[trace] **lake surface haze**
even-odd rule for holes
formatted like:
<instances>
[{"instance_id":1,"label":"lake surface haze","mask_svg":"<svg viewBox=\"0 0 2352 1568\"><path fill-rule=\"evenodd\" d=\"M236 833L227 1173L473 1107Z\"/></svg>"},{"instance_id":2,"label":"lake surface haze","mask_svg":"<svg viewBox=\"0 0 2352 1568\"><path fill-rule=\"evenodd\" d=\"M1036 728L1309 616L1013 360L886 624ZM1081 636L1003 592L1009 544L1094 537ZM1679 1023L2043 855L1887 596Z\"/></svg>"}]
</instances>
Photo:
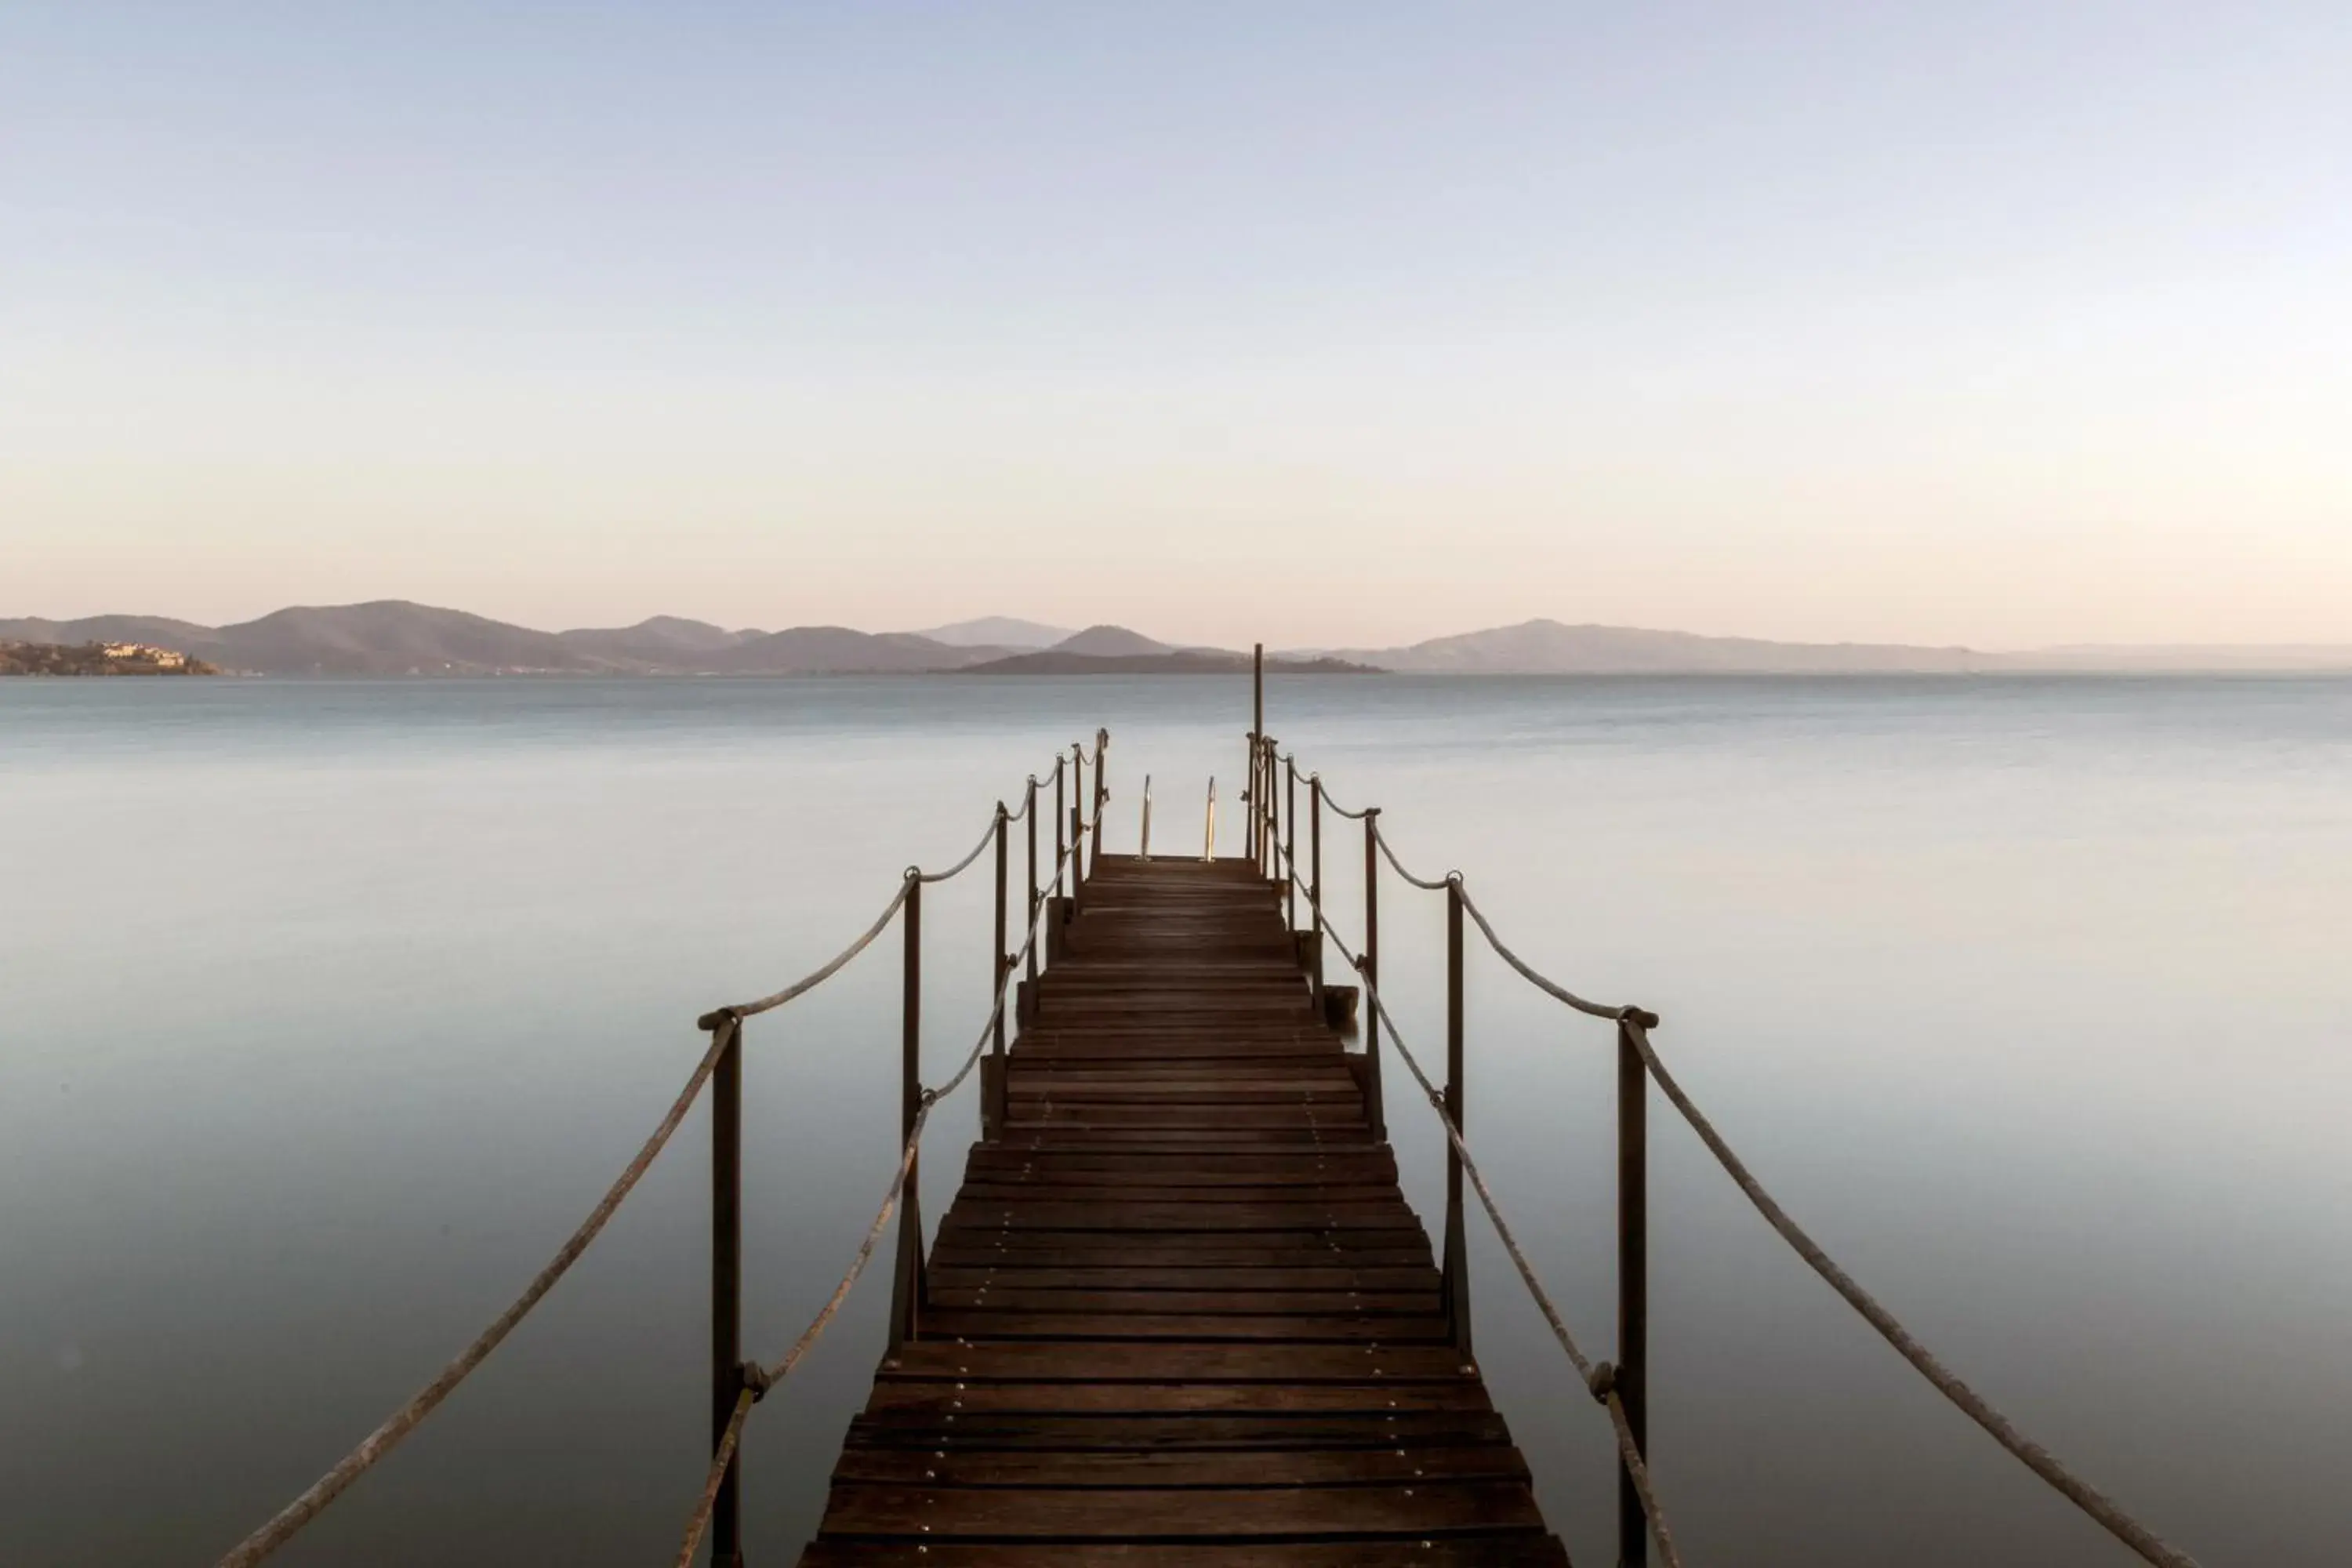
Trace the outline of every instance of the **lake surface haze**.
<instances>
[{"instance_id":1,"label":"lake surface haze","mask_svg":"<svg viewBox=\"0 0 2352 1568\"><path fill-rule=\"evenodd\" d=\"M0 1563L131 1567L209 1562L312 1480L512 1299L630 1158L701 1051L696 1016L794 979L866 926L909 861L951 862L1059 746L1111 729L1109 846L1132 849L1148 772L1157 847L1196 846L1212 773L1225 852L1238 852L1245 679L925 679L20 682L0 685ZM2026 1431L2208 1565L2352 1562L2352 676L1454 679L1403 677L1275 681L1267 723L1350 805L1378 804L1397 851L1424 873L1458 867L1517 951L1582 994L1655 1008L1664 1058L1768 1185L1840 1261ZM1653 1445L1662 1497L1694 1565L2074 1565L2130 1559L1928 1389L1765 1227L1660 1096L1652 1110ZM672 1553L706 1463L709 1147L698 1111L580 1267L439 1414L280 1555L286 1563L541 1561L637 1568ZM820 991L747 1028L746 1352L777 1355L830 1293L890 1179L898 1110L898 947L889 940ZM1613 1338L1613 1051L1609 1026L1567 1014L1513 977L1471 938L1467 1134L1534 1262L1595 1354ZM1470 1226L1479 1358L1577 1561L1613 1560L1613 1479L1608 1431L1476 1214ZM744 1450L751 1555L788 1562L813 1529L834 1455L882 1344L887 1259L809 1361L760 1408ZM926 1062L935 1081L970 1047L988 1003L986 864L926 896ZM1383 884L1384 992L1424 1061L1443 1058L1443 899ZM1436 1124L1392 1070L1388 1110L1412 1202L1443 1223ZM977 1115L961 1094L927 1142L925 1213L942 1212ZM1334 921L1360 930L1361 840L1327 818Z\"/></svg>"}]
</instances>

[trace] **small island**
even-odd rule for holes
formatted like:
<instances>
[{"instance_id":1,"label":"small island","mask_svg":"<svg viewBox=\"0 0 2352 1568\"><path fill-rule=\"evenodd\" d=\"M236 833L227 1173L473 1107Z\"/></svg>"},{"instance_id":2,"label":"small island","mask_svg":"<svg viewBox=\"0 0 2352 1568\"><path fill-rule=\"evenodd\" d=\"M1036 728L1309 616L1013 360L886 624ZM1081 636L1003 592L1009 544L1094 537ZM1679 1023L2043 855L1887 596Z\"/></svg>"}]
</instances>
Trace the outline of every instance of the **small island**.
<instances>
[{"instance_id":1,"label":"small island","mask_svg":"<svg viewBox=\"0 0 2352 1568\"><path fill-rule=\"evenodd\" d=\"M143 644L95 642L73 646L0 641L0 676L58 677L158 676L215 676L221 673L216 667L176 650Z\"/></svg>"}]
</instances>

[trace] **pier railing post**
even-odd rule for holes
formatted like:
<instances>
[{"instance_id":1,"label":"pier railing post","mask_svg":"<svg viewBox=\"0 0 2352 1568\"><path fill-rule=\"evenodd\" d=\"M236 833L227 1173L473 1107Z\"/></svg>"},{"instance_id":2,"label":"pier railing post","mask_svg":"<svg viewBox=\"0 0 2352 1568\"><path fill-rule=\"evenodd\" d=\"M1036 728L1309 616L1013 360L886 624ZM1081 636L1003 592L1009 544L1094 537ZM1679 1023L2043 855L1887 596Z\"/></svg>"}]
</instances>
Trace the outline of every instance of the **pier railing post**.
<instances>
[{"instance_id":1,"label":"pier railing post","mask_svg":"<svg viewBox=\"0 0 2352 1568\"><path fill-rule=\"evenodd\" d=\"M1000 800L996 809L994 837L995 890L991 995L992 1001L1003 989L1015 962L1007 946L1009 877L1009 812ZM1002 1057L1005 1048L1007 1034L1006 1009L1000 1007L995 1010L992 1052Z\"/></svg>"},{"instance_id":2,"label":"pier railing post","mask_svg":"<svg viewBox=\"0 0 2352 1568\"><path fill-rule=\"evenodd\" d=\"M994 837L995 887L991 996L993 1008L992 1035L990 1058L982 1065L981 1106L982 1141L992 1142L999 1136L1003 1120L1003 1099L1005 1084L1005 1051L1011 998L1004 994L1016 962L1007 947L1010 814L1000 800L996 809Z\"/></svg>"},{"instance_id":3,"label":"pier railing post","mask_svg":"<svg viewBox=\"0 0 2352 1568\"><path fill-rule=\"evenodd\" d=\"M1265 815L1265 824L1261 836L1261 874L1272 880L1277 869L1281 826L1280 805L1276 786L1278 743L1273 736L1261 737L1261 776Z\"/></svg>"},{"instance_id":4,"label":"pier railing post","mask_svg":"<svg viewBox=\"0 0 2352 1568\"><path fill-rule=\"evenodd\" d=\"M1309 946L1313 958L1311 967L1318 1015L1324 1005L1323 940L1321 823L1323 793L1318 773L1309 776L1310 801L1309 913Z\"/></svg>"},{"instance_id":5,"label":"pier railing post","mask_svg":"<svg viewBox=\"0 0 2352 1568\"><path fill-rule=\"evenodd\" d=\"M1065 788L1066 760L1057 753L1055 775L1055 856L1054 877L1055 894L1058 898L1066 896L1065 864L1066 857L1066 833L1068 819L1066 815Z\"/></svg>"},{"instance_id":6,"label":"pier railing post","mask_svg":"<svg viewBox=\"0 0 2352 1568\"><path fill-rule=\"evenodd\" d=\"M1360 972L1364 987L1364 1028L1368 1107L1374 1138L1385 1139L1386 1132L1381 1068L1381 1023L1376 1002L1379 982L1378 827L1379 807L1368 807L1364 816L1364 942Z\"/></svg>"},{"instance_id":7,"label":"pier railing post","mask_svg":"<svg viewBox=\"0 0 2352 1568\"><path fill-rule=\"evenodd\" d=\"M1447 1001L1446 1005L1447 1077L1444 1096L1445 1111L1457 1131L1466 1139L1465 1121L1465 1002L1464 906L1460 879L1449 877L1447 887ZM1464 1206L1464 1173L1460 1152L1449 1137L1446 1158L1446 1210L1444 1268L1446 1308L1454 1347L1466 1353L1470 1351L1472 1332Z\"/></svg>"},{"instance_id":8,"label":"pier railing post","mask_svg":"<svg viewBox=\"0 0 2352 1568\"><path fill-rule=\"evenodd\" d=\"M1647 1293L1646 1140L1647 1068L1627 1022L1621 1020L1618 1028L1617 1107L1618 1114L1619 1341L1614 1385L1636 1448L1647 1458L1646 1405ZM1633 1477L1621 1457L1617 1506L1620 1568L1643 1568L1648 1558L1649 1528Z\"/></svg>"},{"instance_id":9,"label":"pier railing post","mask_svg":"<svg viewBox=\"0 0 2352 1568\"><path fill-rule=\"evenodd\" d=\"M1270 775L1266 762L1268 747L1265 737L1258 736L1253 788L1255 805L1254 811L1257 821L1256 849L1256 868L1261 876L1265 876L1270 831Z\"/></svg>"},{"instance_id":10,"label":"pier railing post","mask_svg":"<svg viewBox=\"0 0 2352 1568\"><path fill-rule=\"evenodd\" d=\"M903 1150L920 1109L921 880L911 869L903 911L904 959L902 998L902 1105L900 1146ZM922 1239L918 1165L912 1159L908 1163L898 1217L898 1248L893 1287L889 1343L894 1349L917 1336L924 1295Z\"/></svg>"},{"instance_id":11,"label":"pier railing post","mask_svg":"<svg viewBox=\"0 0 2352 1568\"><path fill-rule=\"evenodd\" d=\"M718 1025L730 1036L712 1073L711 1437L714 1454L730 1425L742 1387L740 1341L740 1237L741 1020L729 1014ZM710 1563L716 1568L737 1568L740 1562L740 1453L721 1479L709 1521Z\"/></svg>"},{"instance_id":12,"label":"pier railing post","mask_svg":"<svg viewBox=\"0 0 2352 1568\"><path fill-rule=\"evenodd\" d=\"M1039 885L1038 782L1033 775L1028 782L1025 805L1027 878L1027 891L1022 925L1026 958L1025 978L1034 989L1037 977L1037 942L1033 937L1038 916Z\"/></svg>"},{"instance_id":13,"label":"pier railing post","mask_svg":"<svg viewBox=\"0 0 2352 1568\"><path fill-rule=\"evenodd\" d=\"M1249 766L1245 774L1249 827L1247 849L1252 864L1264 875L1265 790L1264 644L1254 644L1253 659L1253 723L1249 737Z\"/></svg>"},{"instance_id":14,"label":"pier railing post","mask_svg":"<svg viewBox=\"0 0 2352 1568\"><path fill-rule=\"evenodd\" d=\"M1085 833L1083 803L1086 797L1084 749L1082 742L1073 742L1071 762L1073 773L1069 826L1070 841L1070 910L1074 914L1082 901L1085 875Z\"/></svg>"},{"instance_id":15,"label":"pier railing post","mask_svg":"<svg viewBox=\"0 0 2352 1568\"><path fill-rule=\"evenodd\" d=\"M1296 850L1297 847L1297 786L1298 779L1295 757L1286 760L1286 794L1287 834L1285 843L1284 858L1288 923L1293 931L1297 930L1297 887Z\"/></svg>"},{"instance_id":16,"label":"pier railing post","mask_svg":"<svg viewBox=\"0 0 2352 1568\"><path fill-rule=\"evenodd\" d=\"M1107 752L1109 739L1107 731L1097 730L1096 748L1096 773L1093 820L1095 829L1090 852L1089 876L1100 869L1099 862L1102 852L1102 820L1108 799L1107 778Z\"/></svg>"}]
</instances>

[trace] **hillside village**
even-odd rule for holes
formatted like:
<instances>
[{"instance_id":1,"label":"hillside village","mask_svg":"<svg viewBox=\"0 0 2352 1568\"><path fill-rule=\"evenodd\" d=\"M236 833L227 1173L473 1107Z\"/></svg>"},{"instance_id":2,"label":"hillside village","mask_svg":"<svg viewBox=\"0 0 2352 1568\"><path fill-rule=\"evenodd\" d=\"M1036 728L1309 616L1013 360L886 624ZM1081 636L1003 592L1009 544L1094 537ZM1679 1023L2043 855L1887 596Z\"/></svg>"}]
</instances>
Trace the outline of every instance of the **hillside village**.
<instances>
[{"instance_id":1,"label":"hillside village","mask_svg":"<svg viewBox=\"0 0 2352 1568\"><path fill-rule=\"evenodd\" d=\"M100 677L114 676L210 676L221 673L215 666L173 649L136 642L93 642L76 646L0 641L0 676Z\"/></svg>"}]
</instances>

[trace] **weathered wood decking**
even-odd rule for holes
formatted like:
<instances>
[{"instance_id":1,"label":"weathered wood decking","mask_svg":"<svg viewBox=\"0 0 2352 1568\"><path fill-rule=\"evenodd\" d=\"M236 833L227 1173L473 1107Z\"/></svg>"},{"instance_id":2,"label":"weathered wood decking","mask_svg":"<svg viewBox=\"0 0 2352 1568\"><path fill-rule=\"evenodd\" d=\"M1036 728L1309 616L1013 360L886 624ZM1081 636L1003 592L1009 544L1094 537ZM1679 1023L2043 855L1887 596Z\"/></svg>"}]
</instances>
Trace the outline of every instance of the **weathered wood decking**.
<instances>
[{"instance_id":1,"label":"weathered wood decking","mask_svg":"<svg viewBox=\"0 0 2352 1568\"><path fill-rule=\"evenodd\" d=\"M1006 1121L998 1139L973 1146L963 1186L937 1233L918 1339L889 1353L845 1445L809 1568L899 1563L996 1568L1017 1564L1566 1564L1534 1503L1526 1468L1471 1361L1453 1348L1428 1236L1402 1198L1391 1151L1375 1135L1349 1053L1318 1015L1274 890L1246 864L1103 857L1008 1061Z\"/></svg>"}]
</instances>

